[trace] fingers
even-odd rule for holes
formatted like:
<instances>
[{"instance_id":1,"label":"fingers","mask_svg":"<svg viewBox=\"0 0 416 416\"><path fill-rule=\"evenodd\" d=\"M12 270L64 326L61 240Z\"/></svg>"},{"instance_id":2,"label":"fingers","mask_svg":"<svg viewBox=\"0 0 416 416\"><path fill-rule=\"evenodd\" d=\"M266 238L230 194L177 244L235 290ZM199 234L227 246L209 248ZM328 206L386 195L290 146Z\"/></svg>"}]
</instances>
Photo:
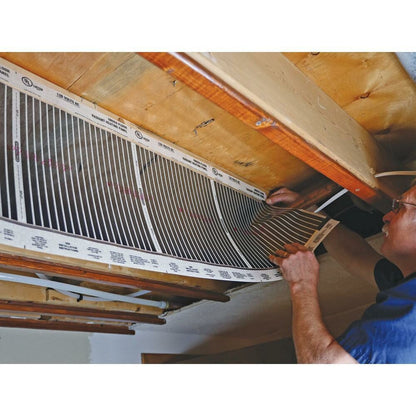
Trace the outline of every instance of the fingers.
<instances>
[{"instance_id":1,"label":"fingers","mask_svg":"<svg viewBox=\"0 0 416 416\"><path fill-rule=\"evenodd\" d=\"M270 255L269 258L270 261L275 264L280 266L282 265L282 261L288 257L289 257L289 253L283 250L277 249L276 249L275 253Z\"/></svg>"},{"instance_id":2,"label":"fingers","mask_svg":"<svg viewBox=\"0 0 416 416\"><path fill-rule=\"evenodd\" d=\"M285 244L284 247L287 252L291 254L294 254L299 251L303 251L304 252L309 251L306 247L298 243L293 243L289 244Z\"/></svg>"},{"instance_id":3,"label":"fingers","mask_svg":"<svg viewBox=\"0 0 416 416\"><path fill-rule=\"evenodd\" d=\"M276 249L274 254L269 255L269 260L275 264L279 265L280 266L282 265L282 261L286 259L292 254L296 254L299 251L306 252L310 251L306 247L298 243L294 243L290 244L285 244L284 246L285 250Z\"/></svg>"},{"instance_id":4,"label":"fingers","mask_svg":"<svg viewBox=\"0 0 416 416\"><path fill-rule=\"evenodd\" d=\"M269 204L274 204L280 202L284 202L291 198L291 191L287 188L283 187L275 191L270 195L266 201Z\"/></svg>"},{"instance_id":5,"label":"fingers","mask_svg":"<svg viewBox=\"0 0 416 416\"><path fill-rule=\"evenodd\" d=\"M291 251L292 250L296 249L296 251L311 251L308 248L303 245L299 243L290 243L292 244L287 244L284 246L287 251L289 251L290 250L286 247L289 246L290 246Z\"/></svg>"},{"instance_id":6,"label":"fingers","mask_svg":"<svg viewBox=\"0 0 416 416\"><path fill-rule=\"evenodd\" d=\"M287 252L291 254L295 254L295 253L300 250L295 246L292 244L285 244L284 247Z\"/></svg>"},{"instance_id":7,"label":"fingers","mask_svg":"<svg viewBox=\"0 0 416 416\"><path fill-rule=\"evenodd\" d=\"M278 195L272 194L274 195L271 195L267 198L266 203L270 205L274 205L280 203L288 203L292 202L293 198L293 196L289 194L276 194Z\"/></svg>"},{"instance_id":8,"label":"fingers","mask_svg":"<svg viewBox=\"0 0 416 416\"><path fill-rule=\"evenodd\" d=\"M272 195L276 195L284 193L293 193L293 191L286 187L282 187L278 189L274 191L273 191Z\"/></svg>"},{"instance_id":9,"label":"fingers","mask_svg":"<svg viewBox=\"0 0 416 416\"><path fill-rule=\"evenodd\" d=\"M276 249L275 252L275 254L279 256L279 257L286 258L289 256L289 253L286 251L278 249Z\"/></svg>"},{"instance_id":10,"label":"fingers","mask_svg":"<svg viewBox=\"0 0 416 416\"><path fill-rule=\"evenodd\" d=\"M273 263L279 266L281 266L284 259L275 255L271 254L269 257L269 260Z\"/></svg>"},{"instance_id":11,"label":"fingers","mask_svg":"<svg viewBox=\"0 0 416 416\"><path fill-rule=\"evenodd\" d=\"M275 191L266 199L266 203L270 205L274 205L276 204L283 203L287 205L289 205L300 199L301 197L299 194L285 187L283 187Z\"/></svg>"}]
</instances>

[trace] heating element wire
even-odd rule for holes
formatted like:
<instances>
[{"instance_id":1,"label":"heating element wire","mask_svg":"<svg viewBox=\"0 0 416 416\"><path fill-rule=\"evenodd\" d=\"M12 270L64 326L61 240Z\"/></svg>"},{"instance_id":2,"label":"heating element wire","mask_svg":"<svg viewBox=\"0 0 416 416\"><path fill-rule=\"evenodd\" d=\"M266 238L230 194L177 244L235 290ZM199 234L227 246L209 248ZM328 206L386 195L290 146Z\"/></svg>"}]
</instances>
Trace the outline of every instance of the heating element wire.
<instances>
[{"instance_id":1,"label":"heating element wire","mask_svg":"<svg viewBox=\"0 0 416 416\"><path fill-rule=\"evenodd\" d=\"M269 269L274 267L267 258L269 254L289 241L305 244L314 232L326 223L323 217L302 211L271 208L264 203L226 185L217 182L198 172L144 147L132 143L118 135L94 124L77 114L73 114L20 91L12 101L15 90L0 82L0 160L0 216L17 221L16 194L19 186L23 187L25 212L27 224L108 243L203 263L228 266L244 269ZM20 167L24 185L15 184L16 161L21 161ZM20 142L13 143L13 123L20 123ZM242 273L222 271L224 278L238 277ZM20 118L13 119L13 103L18 103ZM193 271L195 266L191 262L186 270Z\"/></svg>"}]
</instances>

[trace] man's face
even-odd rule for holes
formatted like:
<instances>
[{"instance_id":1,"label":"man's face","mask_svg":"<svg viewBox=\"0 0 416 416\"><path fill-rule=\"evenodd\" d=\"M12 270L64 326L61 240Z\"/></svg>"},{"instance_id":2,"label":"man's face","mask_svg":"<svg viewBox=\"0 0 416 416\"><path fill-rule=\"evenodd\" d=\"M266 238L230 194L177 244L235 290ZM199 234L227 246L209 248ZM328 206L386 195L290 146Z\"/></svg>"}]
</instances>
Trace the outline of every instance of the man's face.
<instances>
[{"instance_id":1,"label":"man's face","mask_svg":"<svg viewBox=\"0 0 416 416\"><path fill-rule=\"evenodd\" d=\"M385 235L381 250L383 254L389 259L393 261L408 256L416 256L416 206L403 204L397 214L391 211L383 217L384 224L383 231ZM403 202L407 202L412 204L416 204L416 186L413 186L410 190L403 194L399 200Z\"/></svg>"}]
</instances>

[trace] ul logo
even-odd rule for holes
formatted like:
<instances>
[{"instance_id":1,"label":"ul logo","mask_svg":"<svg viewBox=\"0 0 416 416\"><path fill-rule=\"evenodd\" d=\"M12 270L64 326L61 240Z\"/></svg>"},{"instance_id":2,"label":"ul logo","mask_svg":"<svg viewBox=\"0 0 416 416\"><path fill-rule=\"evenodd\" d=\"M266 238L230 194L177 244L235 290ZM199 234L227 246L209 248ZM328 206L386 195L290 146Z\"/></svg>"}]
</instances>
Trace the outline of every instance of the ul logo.
<instances>
[{"instance_id":1,"label":"ul logo","mask_svg":"<svg viewBox=\"0 0 416 416\"><path fill-rule=\"evenodd\" d=\"M28 87L32 87L33 86L33 82L28 78L26 77L22 77L22 81L24 85Z\"/></svg>"},{"instance_id":2,"label":"ul logo","mask_svg":"<svg viewBox=\"0 0 416 416\"><path fill-rule=\"evenodd\" d=\"M136 137L141 140L143 139L143 137L142 133L138 130L136 130L135 133Z\"/></svg>"}]
</instances>

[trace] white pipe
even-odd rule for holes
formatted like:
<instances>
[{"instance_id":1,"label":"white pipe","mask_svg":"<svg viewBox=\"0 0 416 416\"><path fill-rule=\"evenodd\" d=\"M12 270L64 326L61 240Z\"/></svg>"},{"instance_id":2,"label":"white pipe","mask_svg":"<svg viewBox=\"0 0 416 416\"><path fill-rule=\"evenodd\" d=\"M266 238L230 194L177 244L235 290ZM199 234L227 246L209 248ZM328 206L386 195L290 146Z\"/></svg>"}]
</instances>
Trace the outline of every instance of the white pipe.
<instances>
[{"instance_id":1,"label":"white pipe","mask_svg":"<svg viewBox=\"0 0 416 416\"><path fill-rule=\"evenodd\" d=\"M324 208L329 205L337 199L349 191L347 189L343 189L329 199L315 210L314 213L316 213L320 211Z\"/></svg>"},{"instance_id":2,"label":"white pipe","mask_svg":"<svg viewBox=\"0 0 416 416\"><path fill-rule=\"evenodd\" d=\"M139 297L146 294L151 292L152 291L145 290L141 290L127 295L125 296L134 297Z\"/></svg>"},{"instance_id":3,"label":"white pipe","mask_svg":"<svg viewBox=\"0 0 416 416\"><path fill-rule=\"evenodd\" d=\"M390 171L386 172L378 173L374 175L376 178L380 177L391 176L414 176L416 175L416 171Z\"/></svg>"},{"instance_id":4,"label":"white pipe","mask_svg":"<svg viewBox=\"0 0 416 416\"><path fill-rule=\"evenodd\" d=\"M412 79L412 80L416 82L416 53L414 52L397 52L396 55L404 68Z\"/></svg>"},{"instance_id":5,"label":"white pipe","mask_svg":"<svg viewBox=\"0 0 416 416\"><path fill-rule=\"evenodd\" d=\"M92 301L99 301L101 302L110 301L113 299L107 299L91 296L84 296L77 293L72 292L68 291L57 290L57 292L70 297L80 299L81 296L83 300ZM131 297L138 297L151 292L151 291L141 290L124 296ZM42 279L46 280L50 280L47 276L41 273L36 273L37 276Z\"/></svg>"},{"instance_id":6,"label":"white pipe","mask_svg":"<svg viewBox=\"0 0 416 416\"><path fill-rule=\"evenodd\" d=\"M165 309L168 307L168 303L164 301L155 301L144 299L139 299L134 297L116 294L69 284L49 280L45 280L37 278L17 275L6 273L0 273L0 280L9 282L26 284L38 286L55 289L56 290L69 291L77 293L89 295L113 301L117 301L136 304L156 307L161 309Z\"/></svg>"},{"instance_id":7,"label":"white pipe","mask_svg":"<svg viewBox=\"0 0 416 416\"><path fill-rule=\"evenodd\" d=\"M379 177L390 176L412 176L416 175L416 171L390 171L386 172L378 173L374 175L377 179ZM348 190L344 188L336 194L329 199L315 210L314 213L317 213L343 195L348 192ZM416 58L416 53L415 55L415 60Z\"/></svg>"}]
</instances>

